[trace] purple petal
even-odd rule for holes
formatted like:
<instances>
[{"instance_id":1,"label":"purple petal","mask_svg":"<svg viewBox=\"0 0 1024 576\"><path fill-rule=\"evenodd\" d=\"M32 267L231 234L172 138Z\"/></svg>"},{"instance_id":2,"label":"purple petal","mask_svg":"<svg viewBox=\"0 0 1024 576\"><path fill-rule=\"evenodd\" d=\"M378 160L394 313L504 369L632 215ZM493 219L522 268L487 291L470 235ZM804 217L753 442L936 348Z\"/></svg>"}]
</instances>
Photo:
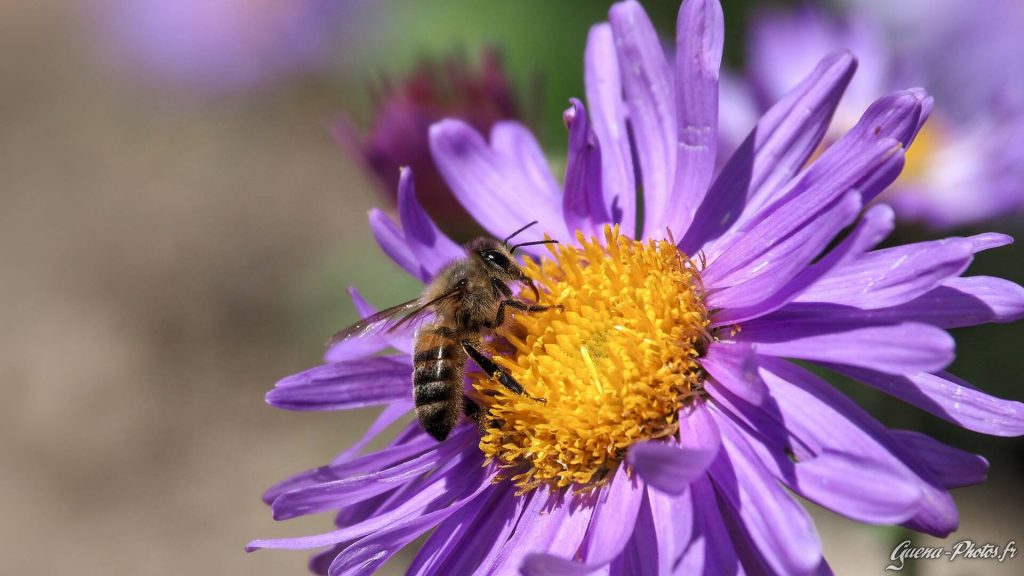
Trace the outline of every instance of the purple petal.
<instances>
[{"instance_id":1,"label":"purple petal","mask_svg":"<svg viewBox=\"0 0 1024 576\"><path fill-rule=\"evenodd\" d=\"M604 204L612 222L621 223L625 232L632 235L636 226L636 192L631 146L625 121L626 117L619 67L612 30L610 24L600 24L590 28L585 51L585 88L594 132L601 151L602 179L601 187Z\"/></svg>"},{"instance_id":2,"label":"purple petal","mask_svg":"<svg viewBox=\"0 0 1024 576\"><path fill-rule=\"evenodd\" d=\"M974 252L972 244L967 239L952 238L942 240L904 245L871 252L833 270L798 297L798 301L832 302L864 309L884 308L907 302L932 290L945 280L957 276L965 270L972 261Z\"/></svg>"},{"instance_id":3,"label":"purple petal","mask_svg":"<svg viewBox=\"0 0 1024 576\"><path fill-rule=\"evenodd\" d=\"M582 553L587 564L596 565L606 565L618 555L632 536L641 505L644 500L645 489L642 483L630 477L625 466L620 466L610 483L603 488L595 507L590 525L584 540Z\"/></svg>"},{"instance_id":4,"label":"purple petal","mask_svg":"<svg viewBox=\"0 0 1024 576\"><path fill-rule=\"evenodd\" d=\"M658 573L670 572L675 566L681 562L683 555L690 543L694 530L693 504L689 493L678 496L670 495L648 489L647 494L654 523L657 528L656 538L658 546L659 565L663 571Z\"/></svg>"},{"instance_id":5,"label":"purple petal","mask_svg":"<svg viewBox=\"0 0 1024 576\"><path fill-rule=\"evenodd\" d=\"M486 480L484 470L480 469L475 471L465 470L464 488L457 499L447 505L421 515L409 517L376 531L354 543L335 559L329 570L330 576L368 575L372 573L399 550L459 510L468 503L480 496L486 490L493 489Z\"/></svg>"},{"instance_id":6,"label":"purple petal","mask_svg":"<svg viewBox=\"0 0 1024 576\"><path fill-rule=\"evenodd\" d=\"M418 262L429 274L427 281L439 272L448 262L464 257L464 251L441 231L425 212L416 198L413 184L412 171L408 168L401 168L398 191L398 209L403 233L409 248Z\"/></svg>"},{"instance_id":7,"label":"purple petal","mask_svg":"<svg viewBox=\"0 0 1024 576\"><path fill-rule=\"evenodd\" d=\"M271 503L284 493L301 488L349 477L372 470L378 470L395 464L437 447L438 443L424 433L406 444L395 445L355 458L308 470L277 483L266 491L263 498L266 503Z\"/></svg>"},{"instance_id":8,"label":"purple petal","mask_svg":"<svg viewBox=\"0 0 1024 576\"><path fill-rule=\"evenodd\" d=\"M730 507L742 523L753 544L760 552L760 558L777 574L810 574L821 562L821 544L813 525L805 510L782 489L742 437L730 431L723 433L723 451L710 468L711 477L725 504Z\"/></svg>"},{"instance_id":9,"label":"purple petal","mask_svg":"<svg viewBox=\"0 0 1024 576\"><path fill-rule=\"evenodd\" d=\"M690 494L693 505L694 530L690 545L684 555L676 573L731 576L740 573L737 558L732 539L723 521L721 511L710 478L705 476L692 483Z\"/></svg>"},{"instance_id":10,"label":"purple petal","mask_svg":"<svg viewBox=\"0 0 1024 576\"><path fill-rule=\"evenodd\" d=\"M358 361L321 365L280 380L266 396L266 402L273 407L291 410L312 411L342 410L409 399L411 395L411 368L408 357L373 357Z\"/></svg>"},{"instance_id":11,"label":"purple petal","mask_svg":"<svg viewBox=\"0 0 1024 576\"><path fill-rule=\"evenodd\" d=\"M569 230L580 230L592 235L597 235L601 224L609 222L610 218L606 211L601 189L602 153L588 123L586 111L582 104L577 99L571 99L571 107L563 113L563 119L569 131L569 143L566 163L565 184L563 199L563 209L566 225Z\"/></svg>"},{"instance_id":12,"label":"purple petal","mask_svg":"<svg viewBox=\"0 0 1024 576\"><path fill-rule=\"evenodd\" d=\"M529 498L514 496L515 489L511 482L504 481L484 496L475 499L440 524L418 553L408 571L409 575L446 574L472 574L486 565L482 561L489 553L509 538Z\"/></svg>"},{"instance_id":13,"label":"purple petal","mask_svg":"<svg viewBox=\"0 0 1024 576\"><path fill-rule=\"evenodd\" d=\"M886 308L869 310L832 303L813 303L809 302L791 303L769 316L773 322L804 325L809 330L819 331L829 324L872 325L911 321L927 323L942 328L954 328L994 322L999 323L1012 322L1024 317L1024 288L1012 282L996 277L975 276L950 278L944 281L941 286L909 302Z\"/></svg>"},{"instance_id":14,"label":"purple petal","mask_svg":"<svg viewBox=\"0 0 1024 576\"><path fill-rule=\"evenodd\" d=\"M648 498L644 499L631 539L622 552L612 563L609 567L610 576L628 576L638 574L653 574L666 573L670 570L671 564L660 564L659 532L660 528L655 522ZM673 518L672 522L678 522L679 518Z\"/></svg>"},{"instance_id":15,"label":"purple petal","mask_svg":"<svg viewBox=\"0 0 1024 576\"><path fill-rule=\"evenodd\" d=\"M406 489L415 488L408 496L391 509L377 514L359 523L326 533L301 537L253 541L246 547L247 551L268 548L291 549L309 549L330 546L344 541L353 540L396 526L437 509L444 508L458 502L458 498L462 497L467 500L474 494L489 487L489 478L483 475L482 457L466 457L460 466L444 474L432 475L408 485ZM463 495L470 491L469 498ZM472 456L480 456L474 452Z\"/></svg>"},{"instance_id":16,"label":"purple petal","mask_svg":"<svg viewBox=\"0 0 1024 576\"><path fill-rule=\"evenodd\" d=\"M860 521L872 523L890 523L904 521L916 512L921 495L921 482L877 437L886 438L884 429L829 385L807 373L778 360L761 358L758 362L770 364L772 371L761 370L760 375L771 392L760 405L749 405L716 384L718 378L731 378L736 376L725 374L708 381L708 389L714 395L713 412L723 433L739 434L749 438L751 447L775 476L797 493L834 511Z\"/></svg>"},{"instance_id":17,"label":"purple petal","mask_svg":"<svg viewBox=\"0 0 1024 576\"><path fill-rule=\"evenodd\" d=\"M623 551L633 534L637 518L644 500L645 488L629 477L624 466L620 466L610 484L603 488L594 507L593 514L580 550L573 556L566 548L559 553L534 553L526 556L521 571L528 576L556 574L572 575L593 573L608 565Z\"/></svg>"},{"instance_id":18,"label":"purple petal","mask_svg":"<svg viewBox=\"0 0 1024 576\"><path fill-rule=\"evenodd\" d=\"M659 38L651 22L639 3L629 0L612 5L609 11L609 21L613 30L624 90L627 116L631 126L639 161L646 214L655 214L665 210L670 197L675 171L677 151L677 127L673 78ZM649 217L644 229L644 236L664 232L649 225L654 223L654 217Z\"/></svg>"},{"instance_id":19,"label":"purple petal","mask_svg":"<svg viewBox=\"0 0 1024 576\"><path fill-rule=\"evenodd\" d=\"M651 223L648 232L660 231L668 225L681 237L691 222L708 189L715 167L718 134L719 96L719 76L724 36L724 23L721 4L716 0L687 0L680 8L677 26L676 76L677 150L674 185L664 212L649 212Z\"/></svg>"},{"instance_id":20,"label":"purple petal","mask_svg":"<svg viewBox=\"0 0 1024 576\"><path fill-rule=\"evenodd\" d=\"M562 219L559 199L551 195L550 191L537 186L529 170L520 165L522 158L511 156L489 146L481 135L462 121L450 119L435 123L430 130L431 151L438 168L459 201L475 220L497 237L503 237L513 230L533 220L541 222L538 230L562 241L571 241Z\"/></svg>"},{"instance_id":21,"label":"purple petal","mask_svg":"<svg viewBox=\"0 0 1024 576\"><path fill-rule=\"evenodd\" d=\"M767 294L774 294L808 266L828 245L838 232L854 221L861 208L859 195L852 191L809 221L796 225L790 216L805 217L779 210L763 221L764 227L750 232L749 237L763 233L761 245L739 242L725 252L722 257L708 266L704 279L706 284L715 288L708 296L708 307L713 308L741 308L755 305ZM711 273L733 265L737 262L742 262L723 276Z\"/></svg>"},{"instance_id":22,"label":"purple petal","mask_svg":"<svg viewBox=\"0 0 1024 576\"><path fill-rule=\"evenodd\" d=\"M635 444L629 447L626 457L626 463L636 471L637 475L655 489L675 495L684 493L692 481L704 474L719 450L720 442L718 430L702 403L696 403L692 408L680 414L679 441L652 441Z\"/></svg>"},{"instance_id":23,"label":"purple petal","mask_svg":"<svg viewBox=\"0 0 1024 576\"><path fill-rule=\"evenodd\" d=\"M776 198L776 194L806 163L826 132L833 113L853 73L856 63L852 56L845 52L833 54L824 59L810 75L765 114L740 148L725 165L699 208L693 222L679 246L686 253L693 254L711 240L721 237L732 225L738 224L741 214L748 209L751 214Z\"/></svg>"},{"instance_id":24,"label":"purple petal","mask_svg":"<svg viewBox=\"0 0 1024 576\"><path fill-rule=\"evenodd\" d=\"M272 507L275 520L283 520L333 509L340 509L394 489L428 473L442 474L445 470L461 460L458 454L468 446L472 435L466 433L470 428L464 428L446 441L440 444L436 450L430 450L418 456L386 468L363 474L292 490L281 495L273 503Z\"/></svg>"},{"instance_id":25,"label":"purple petal","mask_svg":"<svg viewBox=\"0 0 1024 576\"><path fill-rule=\"evenodd\" d=\"M542 487L529 494L530 500L523 512L513 534L496 552L485 559L482 565L492 566L490 574L510 574L519 573L527 557L533 553L545 553L566 558L574 557L583 539L591 520L594 509L593 505L584 504L578 499L566 494L552 495Z\"/></svg>"},{"instance_id":26,"label":"purple petal","mask_svg":"<svg viewBox=\"0 0 1024 576\"><path fill-rule=\"evenodd\" d=\"M369 219L371 231L382 250L397 264L414 277L424 282L429 280L429 273L420 263L406 241L404 234L389 216L378 209L372 209L369 214Z\"/></svg>"},{"instance_id":27,"label":"purple petal","mask_svg":"<svg viewBox=\"0 0 1024 576\"><path fill-rule=\"evenodd\" d=\"M838 267L842 267L851 259L861 254L883 240L894 228L894 212L886 205L876 205L869 208L853 232L846 237L838 246L816 262L800 271L795 277L773 293L769 293L759 302L743 307L727 308L714 315L712 326L718 326L738 323L773 312L804 293L822 277Z\"/></svg>"},{"instance_id":28,"label":"purple petal","mask_svg":"<svg viewBox=\"0 0 1024 576\"><path fill-rule=\"evenodd\" d=\"M561 188L552 174L546 156L530 130L518 122L505 120L494 123L490 135L491 145L495 151L505 156L530 185L530 189L556 203L561 198Z\"/></svg>"},{"instance_id":29,"label":"purple petal","mask_svg":"<svg viewBox=\"0 0 1024 576\"><path fill-rule=\"evenodd\" d=\"M947 489L963 487L983 483L987 478L988 464L986 458L947 445L919 432L906 430L890 430L890 434L904 445L909 453L914 455L921 464Z\"/></svg>"},{"instance_id":30,"label":"purple petal","mask_svg":"<svg viewBox=\"0 0 1024 576\"><path fill-rule=\"evenodd\" d=\"M412 402L406 401L397 401L386 406L360 439L347 449L338 455L332 460L332 464L339 464L352 459L381 433L397 421L410 413L414 406Z\"/></svg>"},{"instance_id":31,"label":"purple petal","mask_svg":"<svg viewBox=\"0 0 1024 576\"><path fill-rule=\"evenodd\" d=\"M767 317L744 325L742 331L734 338L738 341L754 343L757 352L766 355L871 368L887 373L898 374L940 370L952 362L954 355L954 341L945 331L926 324L908 323L879 326L858 327L838 322L833 324L823 321L814 324L795 321L774 321Z\"/></svg>"},{"instance_id":32,"label":"purple petal","mask_svg":"<svg viewBox=\"0 0 1024 576\"><path fill-rule=\"evenodd\" d=\"M997 233L982 233L966 238L972 244L975 253L1012 244L1014 239L1008 235Z\"/></svg>"},{"instance_id":33,"label":"purple petal","mask_svg":"<svg viewBox=\"0 0 1024 576\"><path fill-rule=\"evenodd\" d=\"M923 373L910 376L884 374L870 369L845 366L832 366L834 370L882 391L941 418L973 431L991 435L1012 437L1024 435L1024 404L1016 401L1002 399L989 395L946 373L934 374Z\"/></svg>"},{"instance_id":34,"label":"purple petal","mask_svg":"<svg viewBox=\"0 0 1024 576\"><path fill-rule=\"evenodd\" d=\"M753 405L760 405L766 393L766 388L758 373L759 366L756 361L756 353L751 345L742 343L714 342L709 346L705 356L701 360L701 367L708 372L718 386L722 386L732 394L747 403Z\"/></svg>"}]
</instances>

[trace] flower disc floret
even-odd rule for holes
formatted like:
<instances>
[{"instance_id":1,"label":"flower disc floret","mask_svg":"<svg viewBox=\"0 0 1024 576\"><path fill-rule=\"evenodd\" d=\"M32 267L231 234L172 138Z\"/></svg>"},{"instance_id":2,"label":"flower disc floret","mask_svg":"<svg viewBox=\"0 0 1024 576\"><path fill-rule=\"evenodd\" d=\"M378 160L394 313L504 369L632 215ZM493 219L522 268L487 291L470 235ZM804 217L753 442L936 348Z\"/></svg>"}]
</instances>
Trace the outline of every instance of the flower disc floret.
<instances>
[{"instance_id":1,"label":"flower disc floret","mask_svg":"<svg viewBox=\"0 0 1024 576\"><path fill-rule=\"evenodd\" d=\"M629 446L638 441L672 435L678 430L678 410L699 387L701 372L698 360L707 334L708 319L698 268L669 241L637 241L620 234L617 228L605 227L603 239L587 238L577 232L578 246L561 245L551 249L551 258L527 262L525 271L563 310L517 316L517 325L505 335L512 349L495 357L525 388L530 396L513 394L483 374L474 383L487 412L480 447L488 458L515 470L513 480L524 491L546 483L557 487L598 484L618 466Z\"/></svg>"}]
</instances>

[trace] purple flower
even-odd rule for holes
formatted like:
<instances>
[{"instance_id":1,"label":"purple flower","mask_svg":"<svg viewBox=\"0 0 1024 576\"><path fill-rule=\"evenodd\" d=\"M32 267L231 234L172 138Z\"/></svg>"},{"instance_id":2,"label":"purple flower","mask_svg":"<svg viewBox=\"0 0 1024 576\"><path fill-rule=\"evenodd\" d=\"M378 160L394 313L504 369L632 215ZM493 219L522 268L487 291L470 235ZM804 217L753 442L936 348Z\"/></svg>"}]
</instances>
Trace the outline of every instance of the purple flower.
<instances>
[{"instance_id":1,"label":"purple flower","mask_svg":"<svg viewBox=\"0 0 1024 576\"><path fill-rule=\"evenodd\" d=\"M338 529L320 535L252 542L248 548L324 549L310 563L315 573L369 574L404 546L433 529L408 571L413 574L754 573L806 574L828 572L814 524L791 492L851 519L872 524L897 524L942 537L957 529L957 513L949 489L984 481L987 461L916 432L887 429L803 363L849 377L970 430L1002 436L1024 435L1024 404L995 398L943 371L954 357L949 328L1019 319L1024 313L1024 288L998 278L961 276L976 252L1008 244L1009 237L992 234L876 249L893 227L893 211L881 204L863 208L900 175L906 149L926 119L932 100L919 89L896 92L874 102L856 125L810 164L856 65L848 52L831 54L768 111L715 177L722 9L716 0L687 0L679 12L675 65L670 67L651 23L636 1L613 5L607 22L592 27L585 51L587 110L575 99L564 115L570 138L563 185L552 175L531 134L517 123L497 123L486 139L462 121L444 120L429 131L434 160L455 195L482 226L500 238L533 219L560 246L533 248L523 269L541 290L541 301L563 309L521 314L485 341L494 361L523 385L528 395L514 395L474 368L467 374L466 391L484 410L478 426L465 421L439 444L412 422L382 450L360 454L365 446L414 407L410 384L412 328L344 340L327 351L325 364L283 379L266 397L271 406L295 410L341 410L373 405L386 406L363 439L324 466L282 481L264 495L277 519L333 511ZM427 283L455 258L473 257L442 234L420 208L407 170L399 182L399 223L375 211L370 224L383 250L413 275ZM374 311L353 289L354 302L365 317Z\"/></svg>"},{"instance_id":2,"label":"purple flower","mask_svg":"<svg viewBox=\"0 0 1024 576\"><path fill-rule=\"evenodd\" d=\"M451 56L440 62L424 60L408 76L395 83L387 81L373 91L373 100L376 104L372 126L366 135L360 135L348 118L342 119L335 125L335 133L338 140L351 155L360 160L392 203L396 202L400 167L407 166L415 173L419 195L442 224L451 227L465 227L470 218L459 206L431 158L428 135L430 126L444 118L457 118L486 134L498 121L522 119L522 115L499 53L492 49L481 52L479 66L471 68L461 55Z\"/></svg>"},{"instance_id":3,"label":"purple flower","mask_svg":"<svg viewBox=\"0 0 1024 576\"><path fill-rule=\"evenodd\" d=\"M1024 38L1018 32L1024 24L1024 9L1019 2L994 1L982 10L967 0L942 0L935 2L902 2L850 1L857 6L838 19L811 7L790 11L763 11L753 23L749 44L748 77L759 108L766 109L813 69L817 59L837 49L848 49L859 56L861 65L836 113L825 142L826 146L851 129L875 95L916 83L928 87L937 104L928 124L917 137L917 145L909 151L905 172L881 198L893 205L900 220L915 221L940 229L969 224L1024 210L1024 76L1005 73L1005 62L1018 60L1024 52ZM723 99L723 116L746 116L751 102L736 95ZM744 93L741 82L734 93Z\"/></svg>"}]
</instances>

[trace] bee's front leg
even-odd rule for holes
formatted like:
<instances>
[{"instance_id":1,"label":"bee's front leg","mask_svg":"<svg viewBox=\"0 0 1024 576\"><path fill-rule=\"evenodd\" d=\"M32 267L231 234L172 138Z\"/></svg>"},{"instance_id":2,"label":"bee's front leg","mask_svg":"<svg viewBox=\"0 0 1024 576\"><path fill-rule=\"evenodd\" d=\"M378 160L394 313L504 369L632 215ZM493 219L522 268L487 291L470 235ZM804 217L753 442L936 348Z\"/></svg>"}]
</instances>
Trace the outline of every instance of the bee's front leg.
<instances>
[{"instance_id":1,"label":"bee's front leg","mask_svg":"<svg viewBox=\"0 0 1024 576\"><path fill-rule=\"evenodd\" d=\"M520 383L510 374L495 362L476 349L473 344L467 340L463 340L461 343L466 352L481 369L492 377L509 390L516 394L522 395L537 401L546 403L546 399L536 398L527 393Z\"/></svg>"}]
</instances>

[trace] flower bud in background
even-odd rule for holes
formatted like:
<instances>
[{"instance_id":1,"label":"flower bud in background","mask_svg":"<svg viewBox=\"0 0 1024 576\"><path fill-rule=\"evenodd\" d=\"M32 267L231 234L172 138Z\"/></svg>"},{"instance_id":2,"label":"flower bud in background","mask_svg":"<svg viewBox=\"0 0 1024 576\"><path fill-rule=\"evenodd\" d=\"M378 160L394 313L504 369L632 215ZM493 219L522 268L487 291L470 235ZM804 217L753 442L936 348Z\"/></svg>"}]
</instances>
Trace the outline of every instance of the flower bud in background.
<instances>
[{"instance_id":1,"label":"flower bud in background","mask_svg":"<svg viewBox=\"0 0 1024 576\"><path fill-rule=\"evenodd\" d=\"M859 68L822 144L825 148L853 126L874 95L910 85L922 85L936 97L930 119L907 158L907 167L883 199L892 205L901 221L920 223L936 230L962 226L1016 213L1024 207L1024 76L1005 73L1005 63L1018 61L1024 53L1024 37L1012 30L1024 28L1024 4L996 0L980 10L972 3L959 0L890 3L862 0L850 3L849 11L836 16L811 7L790 11L763 11L754 18L747 46L746 86L740 84L735 91L747 89L753 98L723 97L723 116L749 116L743 108L752 104L764 110L804 77L821 57L837 49L847 49L858 56Z\"/></svg>"},{"instance_id":2,"label":"flower bud in background","mask_svg":"<svg viewBox=\"0 0 1024 576\"><path fill-rule=\"evenodd\" d=\"M484 134L503 120L516 120L522 117L521 107L511 86L499 51L489 48L482 51L475 66L469 63L463 54L454 54L438 60L424 59L404 77L397 80L386 78L371 87L372 118L363 132L356 127L357 122L346 116L336 122L333 132L345 150L362 164L393 206L397 199L400 167L411 167L419 195L441 227L458 236L467 231L472 221L455 198L439 173L431 156L428 134L430 125L445 118L457 118Z\"/></svg>"}]
</instances>

